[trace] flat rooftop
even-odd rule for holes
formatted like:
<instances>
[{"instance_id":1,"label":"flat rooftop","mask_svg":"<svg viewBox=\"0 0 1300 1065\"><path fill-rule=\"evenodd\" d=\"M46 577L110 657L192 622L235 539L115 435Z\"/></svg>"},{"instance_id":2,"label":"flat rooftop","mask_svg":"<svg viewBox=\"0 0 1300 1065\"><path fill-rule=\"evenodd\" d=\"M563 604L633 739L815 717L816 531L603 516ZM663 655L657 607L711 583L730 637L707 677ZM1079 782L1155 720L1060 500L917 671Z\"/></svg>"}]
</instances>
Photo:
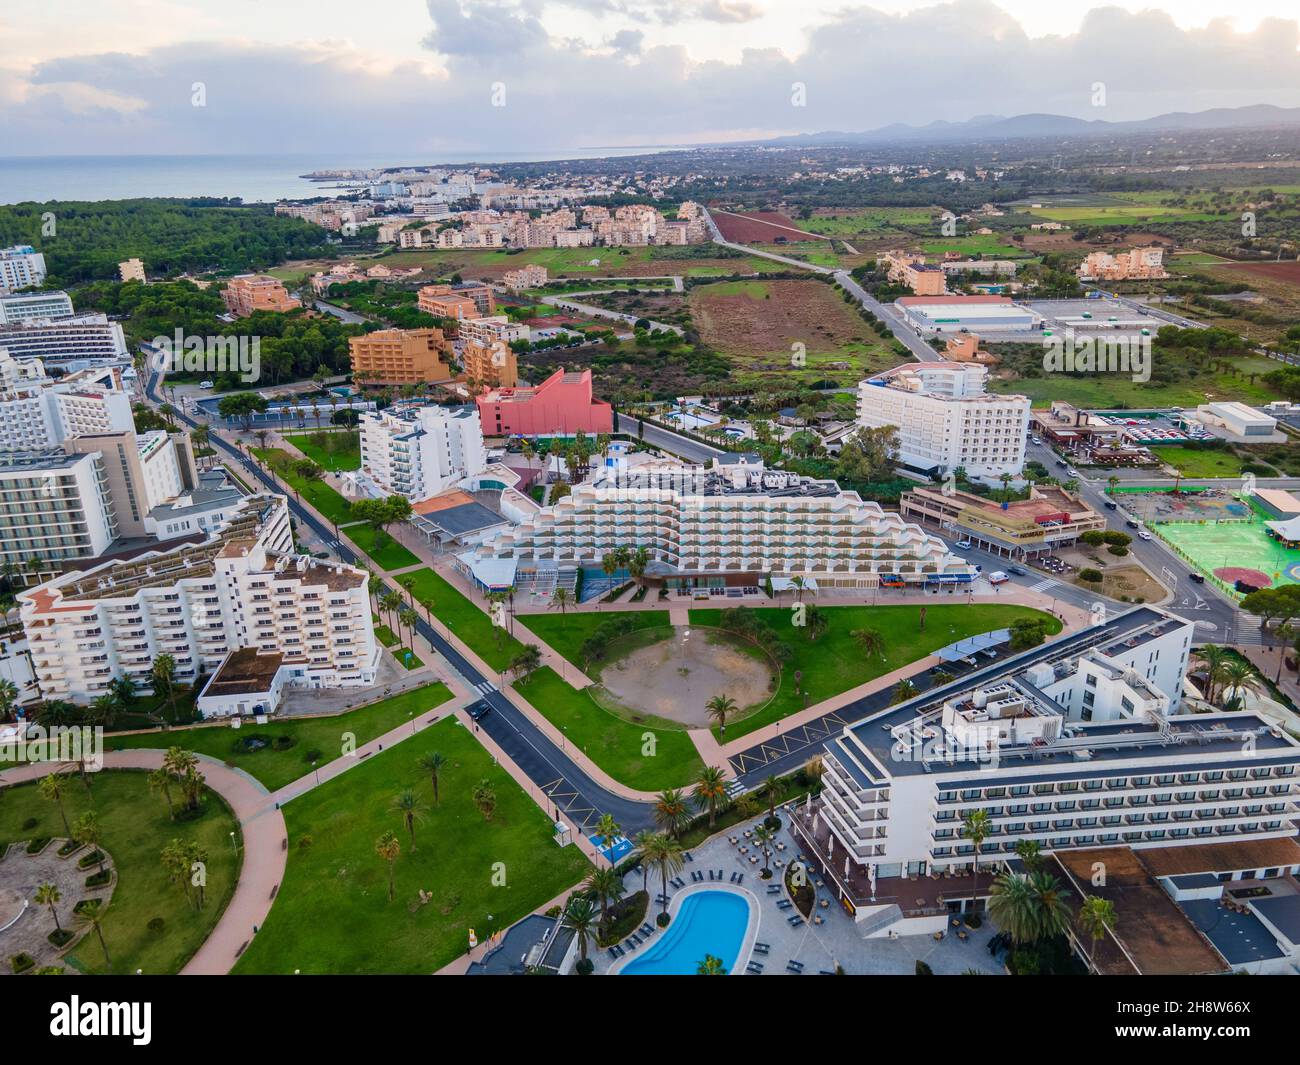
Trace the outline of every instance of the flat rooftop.
<instances>
[{"instance_id":1,"label":"flat rooftop","mask_svg":"<svg viewBox=\"0 0 1300 1065\"><path fill-rule=\"evenodd\" d=\"M260 694L269 691L277 672L284 662L284 656L279 652L262 652L254 647L243 647L230 652L200 695L213 697Z\"/></svg>"}]
</instances>

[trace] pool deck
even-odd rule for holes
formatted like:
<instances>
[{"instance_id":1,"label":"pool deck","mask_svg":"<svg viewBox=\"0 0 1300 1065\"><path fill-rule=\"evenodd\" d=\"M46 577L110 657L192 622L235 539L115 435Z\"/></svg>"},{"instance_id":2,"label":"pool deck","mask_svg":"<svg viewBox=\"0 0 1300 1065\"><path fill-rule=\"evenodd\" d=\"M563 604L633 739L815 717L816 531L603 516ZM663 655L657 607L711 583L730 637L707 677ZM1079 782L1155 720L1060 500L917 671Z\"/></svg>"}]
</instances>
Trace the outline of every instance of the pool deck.
<instances>
[{"instance_id":1,"label":"pool deck","mask_svg":"<svg viewBox=\"0 0 1300 1065\"><path fill-rule=\"evenodd\" d=\"M832 885L819 888L813 913L825 922L817 926L811 919L793 928L786 919L798 909L781 910L777 905L787 894L767 895L768 885L782 885L785 866L799 853L799 845L788 829L790 810L779 809L784 824L777 837L785 849L774 851L772 862L773 878L765 882L760 876L762 865L739 853L739 845L746 845L744 833L762 821L762 816L732 828L690 851L694 860L686 863L678 875L685 886L668 889L670 914L679 895L710 888L744 889L757 904L757 926L747 937L734 972L743 975L751 961L762 966L761 975L786 975L789 962L802 963L804 976L835 972L837 966L854 975L913 975L917 960L926 961L937 975L956 975L972 970L988 974L1002 974L1002 967L985 949L995 931L987 919L980 929L969 930L966 941L950 934L937 942L931 935L865 939L850 916L837 903ZM663 886L652 870L649 883L651 906L644 922L656 928L640 947L614 962L605 949L591 951L596 973L609 974L651 947L662 933L653 923L662 906L656 900ZM629 893L642 890L642 875L639 869L628 874L624 881ZM766 955L752 953L753 942L768 944ZM708 871L722 872L722 882L707 880ZM744 873L744 883L733 884L729 878L736 872ZM692 871L705 875L703 883L692 879ZM740 838L741 844L730 844L732 835Z\"/></svg>"}]
</instances>

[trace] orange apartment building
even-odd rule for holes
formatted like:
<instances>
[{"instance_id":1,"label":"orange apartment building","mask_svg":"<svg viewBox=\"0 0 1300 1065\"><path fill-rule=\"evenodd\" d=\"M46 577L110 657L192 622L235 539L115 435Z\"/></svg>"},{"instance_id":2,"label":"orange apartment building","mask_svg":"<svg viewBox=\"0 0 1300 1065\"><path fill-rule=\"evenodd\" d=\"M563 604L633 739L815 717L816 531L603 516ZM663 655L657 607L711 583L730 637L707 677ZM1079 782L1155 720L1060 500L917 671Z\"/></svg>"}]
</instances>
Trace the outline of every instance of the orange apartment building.
<instances>
[{"instance_id":1,"label":"orange apartment building","mask_svg":"<svg viewBox=\"0 0 1300 1065\"><path fill-rule=\"evenodd\" d=\"M887 279L894 283L907 285L916 296L935 296L947 294L945 274L941 267L927 264L923 256L909 254L901 250L890 250L877 261L888 268Z\"/></svg>"},{"instance_id":2,"label":"orange apartment building","mask_svg":"<svg viewBox=\"0 0 1300 1065\"><path fill-rule=\"evenodd\" d=\"M465 319L460 323L461 356L466 378L487 389L518 387L519 382L516 356L510 345L513 341L530 339L529 326L511 322L504 316Z\"/></svg>"},{"instance_id":3,"label":"orange apartment building","mask_svg":"<svg viewBox=\"0 0 1300 1065\"><path fill-rule=\"evenodd\" d=\"M1095 280L1108 281L1161 279L1169 277L1163 266L1163 247L1153 247L1136 248L1114 255L1101 251L1089 253L1078 267L1078 277L1082 280Z\"/></svg>"},{"instance_id":4,"label":"orange apartment building","mask_svg":"<svg viewBox=\"0 0 1300 1065\"><path fill-rule=\"evenodd\" d=\"M232 277L222 292L222 297L229 312L238 317L246 317L257 311L286 312L301 308L300 300L289 295L283 283L267 275L246 274Z\"/></svg>"},{"instance_id":5,"label":"orange apartment building","mask_svg":"<svg viewBox=\"0 0 1300 1065\"><path fill-rule=\"evenodd\" d=\"M449 284L435 284L421 287L418 294L417 308L421 311L439 317L459 319L492 316L496 310L495 295L489 286L481 282L470 282L453 285Z\"/></svg>"},{"instance_id":6,"label":"orange apartment building","mask_svg":"<svg viewBox=\"0 0 1300 1065\"><path fill-rule=\"evenodd\" d=\"M348 338L354 379L359 383L393 385L436 383L451 380L454 375L450 362L452 345L436 327L411 330L387 329Z\"/></svg>"}]
</instances>

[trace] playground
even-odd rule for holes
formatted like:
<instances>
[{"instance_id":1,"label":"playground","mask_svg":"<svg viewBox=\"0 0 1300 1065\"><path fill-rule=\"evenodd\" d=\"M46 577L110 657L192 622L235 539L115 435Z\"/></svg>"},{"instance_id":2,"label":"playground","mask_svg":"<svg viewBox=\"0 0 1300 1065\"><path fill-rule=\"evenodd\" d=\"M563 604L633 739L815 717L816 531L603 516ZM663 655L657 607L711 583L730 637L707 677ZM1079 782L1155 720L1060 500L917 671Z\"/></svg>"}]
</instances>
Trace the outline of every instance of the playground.
<instances>
[{"instance_id":1,"label":"playground","mask_svg":"<svg viewBox=\"0 0 1300 1065\"><path fill-rule=\"evenodd\" d=\"M1231 589L1239 579L1256 588L1300 583L1300 549L1289 548L1269 536L1261 517L1245 506L1249 519L1214 522L1178 520L1151 523L1152 530L1199 570Z\"/></svg>"}]
</instances>

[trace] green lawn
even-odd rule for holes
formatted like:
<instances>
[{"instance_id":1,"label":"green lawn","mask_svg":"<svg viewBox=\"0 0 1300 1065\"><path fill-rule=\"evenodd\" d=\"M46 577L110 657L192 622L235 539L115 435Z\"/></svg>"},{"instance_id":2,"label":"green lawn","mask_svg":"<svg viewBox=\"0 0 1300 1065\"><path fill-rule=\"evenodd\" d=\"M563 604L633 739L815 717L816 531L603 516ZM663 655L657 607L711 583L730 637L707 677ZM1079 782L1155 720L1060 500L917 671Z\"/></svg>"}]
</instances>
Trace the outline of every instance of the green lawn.
<instances>
[{"instance_id":1,"label":"green lawn","mask_svg":"<svg viewBox=\"0 0 1300 1065\"><path fill-rule=\"evenodd\" d=\"M284 437L290 440L295 447L326 470L336 472L358 470L361 463L359 430L315 430L302 432L283 433ZM318 438L325 438L324 447Z\"/></svg>"},{"instance_id":2,"label":"green lawn","mask_svg":"<svg viewBox=\"0 0 1300 1065\"><path fill-rule=\"evenodd\" d=\"M502 627L494 626L490 616L430 568L402 575L402 580L410 576L414 581L413 592L416 602L431 598L433 604L432 613L442 624L476 652L486 663L499 672L508 668L510 661L523 649L523 644Z\"/></svg>"},{"instance_id":3,"label":"green lawn","mask_svg":"<svg viewBox=\"0 0 1300 1065\"><path fill-rule=\"evenodd\" d=\"M290 848L285 880L265 924L235 967L236 973L271 974L432 973L465 952L468 929L475 929L480 941L538 908L583 878L591 866L576 846L557 847L549 818L456 721L448 719L413 740L388 749L284 806ZM415 849L391 803L406 788L414 790L424 805L423 819L417 822ZM398 836L402 850L395 863L395 900L387 899L387 864L375 854L376 839L389 830ZM433 806L430 780L416 765L419 756L437 751L448 760L439 778L440 806ZM485 779L496 793L497 805L489 822L471 801L475 786ZM420 905L419 891L433 896L427 905Z\"/></svg>"},{"instance_id":4,"label":"green lawn","mask_svg":"<svg viewBox=\"0 0 1300 1065\"><path fill-rule=\"evenodd\" d=\"M106 770L92 776L92 790L89 796L75 776L69 776L63 802L70 823L89 808L98 813L103 847L116 865L118 880L102 926L114 974L130 974L139 969L150 975L177 973L205 940L233 894L238 865L230 834L239 828L227 804L212 792L204 792L204 814L194 821L173 822L161 795L150 792L145 772ZM41 797L34 782L5 789L0 806L0 845L44 836L67 837L57 806ZM173 838L196 842L206 851L207 897L205 908L196 912L159 862L161 851ZM108 972L98 938L92 929L64 960L71 967L92 972ZM24 919L48 922L48 911L38 909ZM156 917L163 922L160 931L151 931L148 926ZM8 953L3 953L0 962L8 973ZM5 863L20 861L23 855L11 855ZM38 822L33 828L22 827L30 818Z\"/></svg>"},{"instance_id":5,"label":"green lawn","mask_svg":"<svg viewBox=\"0 0 1300 1065\"><path fill-rule=\"evenodd\" d=\"M822 607L830 621L827 629L814 643L791 624L792 613L789 607L757 607L753 611L782 637L794 654L784 665L779 689L773 699L753 715L728 724L725 739L730 741L919 659L941 647L976 634L1007 627L1015 618L1044 617L1052 622L1052 632L1060 631L1060 623L1042 612L1013 605L936 604L927 606L925 631L919 631L919 606L864 606ZM879 629L886 641L883 655L865 657L850 633L869 628ZM720 627L721 609L691 609L691 625ZM794 672L801 672L800 688L809 697L795 691Z\"/></svg>"},{"instance_id":6,"label":"green lawn","mask_svg":"<svg viewBox=\"0 0 1300 1065\"><path fill-rule=\"evenodd\" d=\"M1235 477L1240 475L1244 460L1231 451L1224 449L1200 449L1172 446L1151 448L1152 453L1164 462L1178 469L1184 477Z\"/></svg>"},{"instance_id":7,"label":"green lawn","mask_svg":"<svg viewBox=\"0 0 1300 1065\"><path fill-rule=\"evenodd\" d=\"M418 564L421 560L406 547L394 539L391 534L385 531L382 546L376 547L378 533L371 525L362 523L345 526L341 531L363 552L367 555L383 570L399 569Z\"/></svg>"},{"instance_id":8,"label":"green lawn","mask_svg":"<svg viewBox=\"0 0 1300 1065\"><path fill-rule=\"evenodd\" d=\"M309 503L327 520L337 524L344 524L349 518L350 505L347 500L334 489L323 481L309 481L294 473L290 466L297 460L287 452L278 448L250 448L251 452L273 471L277 476Z\"/></svg>"},{"instance_id":9,"label":"green lawn","mask_svg":"<svg viewBox=\"0 0 1300 1065\"><path fill-rule=\"evenodd\" d=\"M573 665L582 670L581 645L604 623L613 619L630 618L635 629L662 627L670 625L667 610L645 610L641 611L612 611L533 614L516 614L516 622L522 624Z\"/></svg>"},{"instance_id":10,"label":"green lawn","mask_svg":"<svg viewBox=\"0 0 1300 1065\"><path fill-rule=\"evenodd\" d=\"M655 791L686 785L695 779L703 764L692 741L682 728L655 728L623 719L598 706L586 692L574 689L549 667L543 667L516 683L515 688L552 723L564 731L567 743L579 748L610 776L629 787L644 791Z\"/></svg>"},{"instance_id":11,"label":"green lawn","mask_svg":"<svg viewBox=\"0 0 1300 1065\"><path fill-rule=\"evenodd\" d=\"M214 725L182 731L158 732L109 737L106 744L109 749L164 748L175 745L215 758L248 772L272 792L312 771L308 754L319 751L319 766L341 757L345 746L353 750L410 720L413 714L423 714L450 699L451 691L438 682L342 714L326 717L283 719L263 726L246 725L236 731L228 725ZM272 744L251 751L242 745L251 736L266 737ZM290 736L295 742L289 749L276 750L272 742L279 736Z\"/></svg>"}]
</instances>

